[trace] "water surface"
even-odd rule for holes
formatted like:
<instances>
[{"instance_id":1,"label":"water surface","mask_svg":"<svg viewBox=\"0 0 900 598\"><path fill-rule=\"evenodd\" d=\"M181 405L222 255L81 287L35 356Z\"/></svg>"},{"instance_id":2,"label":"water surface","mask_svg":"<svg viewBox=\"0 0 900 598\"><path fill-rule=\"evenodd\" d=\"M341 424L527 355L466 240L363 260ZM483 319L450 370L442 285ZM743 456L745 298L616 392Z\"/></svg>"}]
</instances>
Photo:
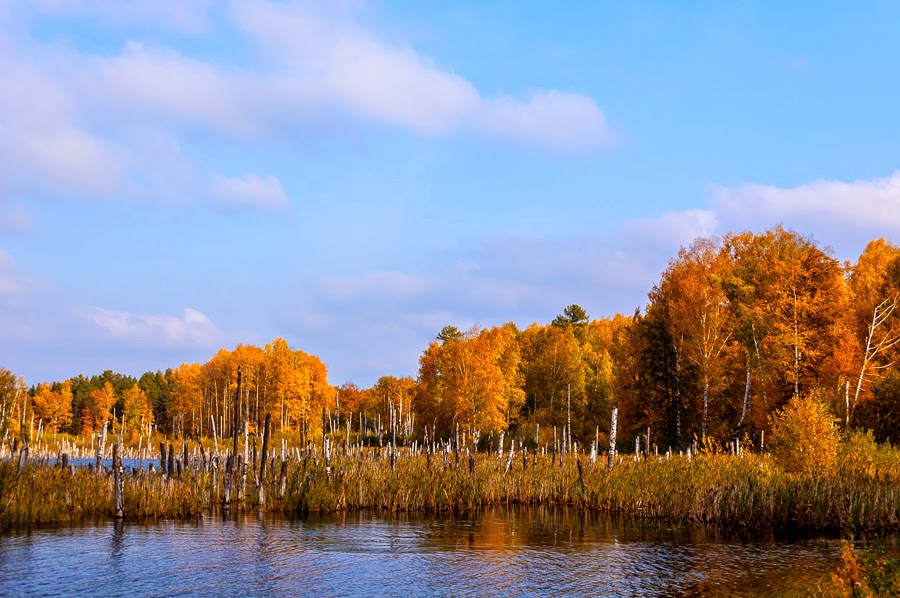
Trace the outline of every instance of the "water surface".
<instances>
[{"instance_id":1,"label":"water surface","mask_svg":"<svg viewBox=\"0 0 900 598\"><path fill-rule=\"evenodd\" d=\"M397 595L606 595L610 596L727 595L778 595L797 590L804 594L829 580L839 563L839 547L835 539L748 537L703 529L673 529L663 524L628 521L606 515L563 508L492 509L472 515L390 515L367 512L313 515L293 520L252 515L235 518L212 517L193 523L165 521L148 525L126 523L117 527L111 522L83 526L35 530L0 536L0 595L203 595Z\"/></svg>"}]
</instances>

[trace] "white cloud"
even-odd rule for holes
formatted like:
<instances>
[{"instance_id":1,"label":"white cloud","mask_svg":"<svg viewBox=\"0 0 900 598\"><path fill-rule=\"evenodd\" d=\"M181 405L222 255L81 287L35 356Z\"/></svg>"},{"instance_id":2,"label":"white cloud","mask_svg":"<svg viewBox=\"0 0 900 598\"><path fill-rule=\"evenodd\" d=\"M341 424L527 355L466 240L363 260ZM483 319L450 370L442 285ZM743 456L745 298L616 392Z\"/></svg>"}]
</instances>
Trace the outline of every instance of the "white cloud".
<instances>
[{"instance_id":1,"label":"white cloud","mask_svg":"<svg viewBox=\"0 0 900 598\"><path fill-rule=\"evenodd\" d=\"M712 193L712 205L731 221L742 218L764 219L774 223L800 218L825 224L846 226L859 228L900 230L900 170L887 177L847 182L832 180L819 180L791 188L781 188L769 185L747 184L734 188L714 187Z\"/></svg>"},{"instance_id":2,"label":"white cloud","mask_svg":"<svg viewBox=\"0 0 900 598\"><path fill-rule=\"evenodd\" d=\"M499 137L506 137L562 149L577 149L599 145L608 145L614 141L614 136L603 114L592 100L582 95L553 90L545 91L540 90L532 93L527 102L510 98L487 99L482 101L475 117L478 127Z\"/></svg>"},{"instance_id":3,"label":"white cloud","mask_svg":"<svg viewBox=\"0 0 900 598\"><path fill-rule=\"evenodd\" d=\"M721 222L722 231L748 230L759 231L780 224L806 235L814 235L815 239L832 247L839 259L855 261L869 241L880 237L895 238L900 232L900 170L888 176L847 182L836 180L819 180L787 188L768 185L746 184L731 188L715 186L711 190L710 206Z\"/></svg>"},{"instance_id":4,"label":"white cloud","mask_svg":"<svg viewBox=\"0 0 900 598\"><path fill-rule=\"evenodd\" d=\"M465 78L444 69L411 48L394 46L380 39L343 16L317 14L299 6L256 2L238 2L234 11L236 21L256 41L269 49L270 57L280 63L282 70L291 80L293 92L298 101L342 108L351 115L376 122L403 127L425 135L443 135L466 129L499 137L534 143L559 149L578 149L611 143L613 136L602 112L593 100L583 95L552 90L536 90L525 101L509 97L485 98Z\"/></svg>"},{"instance_id":5,"label":"white cloud","mask_svg":"<svg viewBox=\"0 0 900 598\"><path fill-rule=\"evenodd\" d=\"M216 177L211 186L211 195L214 202L224 207L260 207L272 210L286 210L289 206L289 201L278 179L271 176L262 177L255 175L248 175L241 178Z\"/></svg>"},{"instance_id":6,"label":"white cloud","mask_svg":"<svg viewBox=\"0 0 900 598\"><path fill-rule=\"evenodd\" d=\"M122 167L115 144L94 134L76 122L77 100L70 89L50 72L50 64L61 61L55 53L43 54L44 69L28 63L20 49L0 38L0 89L5 90L0 96L0 179L3 183L0 194L38 190L57 194L103 196L107 195L120 184Z\"/></svg>"},{"instance_id":7,"label":"white cloud","mask_svg":"<svg viewBox=\"0 0 900 598\"><path fill-rule=\"evenodd\" d=\"M83 317L102 329L112 338L132 343L145 343L151 346L180 347L215 347L218 341L222 338L222 334L204 314L191 308L185 308L183 317L167 315L145 314L138 314L95 307L84 311Z\"/></svg>"},{"instance_id":8,"label":"white cloud","mask_svg":"<svg viewBox=\"0 0 900 598\"><path fill-rule=\"evenodd\" d=\"M202 182L216 166L198 167L194 159L175 154L161 162L146 157L161 148L146 140L154 136L168 138L175 147L212 133L212 141L241 144L273 139L294 141L303 130L344 135L348 126L390 126L428 137L473 134L558 150L578 150L610 144L614 138L603 112L589 96L553 89L536 89L521 97L482 95L469 80L405 45L394 43L355 21L350 11L331 6L238 1L230 13L251 52L238 61L231 57L212 60L164 46L165 31L202 32L213 26L211 2L157 2L153 0L41 0L37 5L0 11L6 24L0 34L0 197L48 196L69 198L166 199L203 196ZM57 17L62 22L132 26L120 52L79 49L77 39L42 42L30 35L32 20ZM245 178L240 190L226 180L232 198L270 208L285 201L276 180ZM178 177L166 176L175 167Z\"/></svg>"},{"instance_id":9,"label":"white cloud","mask_svg":"<svg viewBox=\"0 0 900 598\"><path fill-rule=\"evenodd\" d=\"M206 127L232 137L251 137L257 135L269 117L265 100L275 82L241 69L231 69L187 57L172 49L150 47L133 41L126 44L121 53L113 57L99 56L86 57L85 68L77 77L78 87L98 112L107 118L114 116L132 125L145 126L149 123L163 123L170 127Z\"/></svg>"}]
</instances>

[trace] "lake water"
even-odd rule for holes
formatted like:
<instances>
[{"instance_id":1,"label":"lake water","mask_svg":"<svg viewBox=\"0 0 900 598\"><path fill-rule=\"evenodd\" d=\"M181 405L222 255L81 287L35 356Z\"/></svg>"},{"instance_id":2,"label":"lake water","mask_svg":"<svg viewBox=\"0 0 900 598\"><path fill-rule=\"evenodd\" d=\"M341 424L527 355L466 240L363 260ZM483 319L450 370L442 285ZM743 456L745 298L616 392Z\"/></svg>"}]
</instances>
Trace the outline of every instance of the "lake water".
<instances>
[{"instance_id":1,"label":"lake water","mask_svg":"<svg viewBox=\"0 0 900 598\"><path fill-rule=\"evenodd\" d=\"M658 523L641 523L601 514L562 508L509 508L464 515L391 515L368 512L312 515L295 520L247 515L236 518L208 517L199 522L126 523L117 527L111 522L0 535L0 595L168 596L173 595L325 595L396 595L604 595L641 596L778 595L795 590L803 594L829 581L840 560L837 540L747 537L702 529L674 529Z\"/></svg>"}]
</instances>

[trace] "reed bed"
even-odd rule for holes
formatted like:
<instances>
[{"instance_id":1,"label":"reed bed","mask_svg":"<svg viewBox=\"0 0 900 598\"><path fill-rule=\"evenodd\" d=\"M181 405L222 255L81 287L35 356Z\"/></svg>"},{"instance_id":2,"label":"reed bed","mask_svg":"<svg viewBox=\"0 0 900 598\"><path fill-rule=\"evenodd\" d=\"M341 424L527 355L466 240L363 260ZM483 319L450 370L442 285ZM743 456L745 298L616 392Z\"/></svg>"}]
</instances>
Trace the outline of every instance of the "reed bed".
<instances>
[{"instance_id":1,"label":"reed bed","mask_svg":"<svg viewBox=\"0 0 900 598\"><path fill-rule=\"evenodd\" d=\"M288 514L305 512L374 509L393 511L466 511L494 505L566 505L682 524L704 523L740 528L804 528L820 530L900 530L900 450L869 446L860 451L846 451L833 472L821 476L786 474L769 455L698 454L694 456L619 458L609 471L604 458L593 461L584 455L486 454L439 452L427 455L420 449L398 449L393 460L388 451L353 447L331 452L326 460L320 447L301 451L295 448L267 462L262 498L258 490L259 459L254 457L229 471L223 458L189 458L166 476L158 471L126 470L124 485L125 514L129 518L191 518L221 510L227 495L232 511L257 509ZM15 458L0 461L0 529L56 522L72 522L113 515L113 477L109 469L62 467L41 459L26 461L21 472Z\"/></svg>"}]
</instances>

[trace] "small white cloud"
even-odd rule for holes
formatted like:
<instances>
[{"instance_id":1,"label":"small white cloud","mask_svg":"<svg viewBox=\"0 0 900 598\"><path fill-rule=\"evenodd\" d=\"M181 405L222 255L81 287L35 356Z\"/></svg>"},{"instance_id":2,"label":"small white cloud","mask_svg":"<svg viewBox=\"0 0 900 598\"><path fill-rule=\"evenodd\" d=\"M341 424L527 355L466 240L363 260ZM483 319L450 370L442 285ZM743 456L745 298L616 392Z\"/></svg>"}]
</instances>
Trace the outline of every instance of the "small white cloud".
<instances>
[{"instance_id":1,"label":"small white cloud","mask_svg":"<svg viewBox=\"0 0 900 598\"><path fill-rule=\"evenodd\" d=\"M510 98L486 99L482 101L476 119L477 126L487 132L500 137L506 137L558 149L575 150L603 145L611 145L614 141L614 136L603 113L591 99L579 94L551 90L533 92L527 102Z\"/></svg>"},{"instance_id":2,"label":"small white cloud","mask_svg":"<svg viewBox=\"0 0 900 598\"><path fill-rule=\"evenodd\" d=\"M245 207L260 207L272 210L285 210L289 208L289 201L278 179L271 176L248 175L240 178L217 177L212 183L210 192L214 202L224 207L236 208Z\"/></svg>"},{"instance_id":3,"label":"small white cloud","mask_svg":"<svg viewBox=\"0 0 900 598\"><path fill-rule=\"evenodd\" d=\"M799 217L823 224L868 228L900 230L900 170L887 177L849 182L830 180L819 180L791 188L781 188L769 185L747 184L735 188L713 187L712 203L725 217L735 220L740 218L765 219L773 223L792 220Z\"/></svg>"},{"instance_id":4,"label":"small white cloud","mask_svg":"<svg viewBox=\"0 0 900 598\"><path fill-rule=\"evenodd\" d=\"M709 236L715 234L719 226L719 219L715 212L707 210L687 210L678 212L667 212L653 219L637 220L625 224L616 236L623 240L627 237L639 238L643 245L649 244L655 247L675 248L676 253L679 246L687 246L696 238L702 236Z\"/></svg>"},{"instance_id":5,"label":"small white cloud","mask_svg":"<svg viewBox=\"0 0 900 598\"><path fill-rule=\"evenodd\" d=\"M189 308L185 308L183 317L151 314L138 314L95 307L82 312L83 317L102 329L112 338L128 342L145 343L152 346L205 347L215 347L222 334L202 312Z\"/></svg>"}]
</instances>

